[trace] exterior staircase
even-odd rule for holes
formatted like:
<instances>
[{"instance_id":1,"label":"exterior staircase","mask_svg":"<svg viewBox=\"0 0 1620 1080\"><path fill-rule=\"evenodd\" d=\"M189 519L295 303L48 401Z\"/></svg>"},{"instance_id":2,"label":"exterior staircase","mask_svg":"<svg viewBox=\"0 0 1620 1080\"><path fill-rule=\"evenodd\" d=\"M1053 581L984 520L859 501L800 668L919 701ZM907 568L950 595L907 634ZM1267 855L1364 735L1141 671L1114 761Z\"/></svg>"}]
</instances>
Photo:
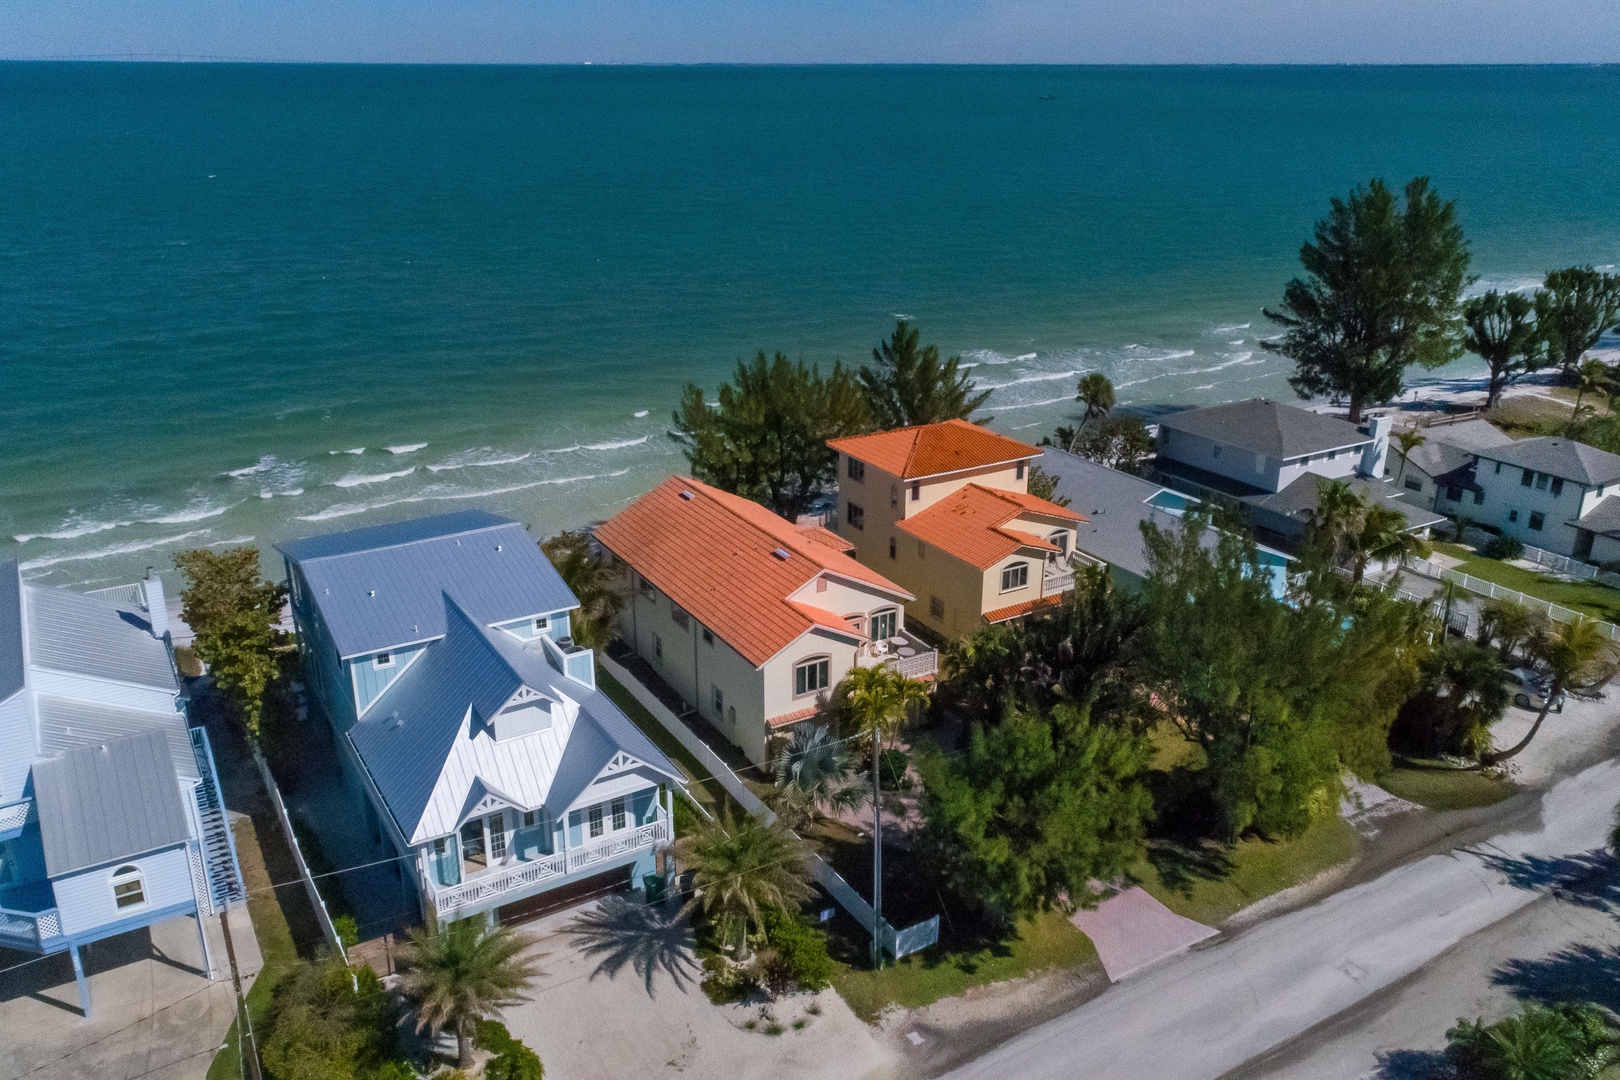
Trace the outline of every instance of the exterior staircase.
<instances>
[{"instance_id":1,"label":"exterior staircase","mask_svg":"<svg viewBox=\"0 0 1620 1080\"><path fill-rule=\"evenodd\" d=\"M209 741L204 727L191 727L190 735L201 778L195 789L196 808L201 829L199 844L207 895L215 912L246 901L246 890L242 880L233 838L230 831Z\"/></svg>"}]
</instances>

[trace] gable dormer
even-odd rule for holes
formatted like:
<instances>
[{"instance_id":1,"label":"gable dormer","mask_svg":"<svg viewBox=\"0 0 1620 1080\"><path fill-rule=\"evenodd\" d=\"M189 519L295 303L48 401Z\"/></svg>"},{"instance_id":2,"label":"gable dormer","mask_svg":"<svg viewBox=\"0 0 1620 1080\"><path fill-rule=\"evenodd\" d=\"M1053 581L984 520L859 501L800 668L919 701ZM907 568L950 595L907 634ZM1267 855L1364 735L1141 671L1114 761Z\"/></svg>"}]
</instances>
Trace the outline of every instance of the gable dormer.
<instances>
[{"instance_id":1,"label":"gable dormer","mask_svg":"<svg viewBox=\"0 0 1620 1080\"><path fill-rule=\"evenodd\" d=\"M554 722L554 710L560 703L526 685L518 689L488 721L494 740L501 742L552 729Z\"/></svg>"}]
</instances>

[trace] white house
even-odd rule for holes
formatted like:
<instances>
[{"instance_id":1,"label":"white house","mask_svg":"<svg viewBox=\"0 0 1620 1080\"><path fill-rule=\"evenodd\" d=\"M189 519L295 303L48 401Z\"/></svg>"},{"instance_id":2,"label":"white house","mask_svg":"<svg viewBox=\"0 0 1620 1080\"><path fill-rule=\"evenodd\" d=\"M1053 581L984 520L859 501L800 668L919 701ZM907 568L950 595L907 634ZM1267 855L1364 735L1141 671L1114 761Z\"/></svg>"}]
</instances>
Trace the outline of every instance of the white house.
<instances>
[{"instance_id":1,"label":"white house","mask_svg":"<svg viewBox=\"0 0 1620 1080\"><path fill-rule=\"evenodd\" d=\"M1479 498L1466 502L1466 518L1534 546L1577 559L1606 563L1620 555L1620 456L1566 438L1538 436L1476 451L1471 477Z\"/></svg>"},{"instance_id":2,"label":"white house","mask_svg":"<svg viewBox=\"0 0 1620 1080\"><path fill-rule=\"evenodd\" d=\"M817 714L831 691L853 667L889 662L913 678L931 678L937 670L937 653L905 630L905 606L913 595L850 556L852 545L822 527L799 527L757 504L685 477L671 477L596 529L595 538L622 565L628 602L620 618L621 637L691 707L755 763L767 761L771 735Z\"/></svg>"},{"instance_id":3,"label":"white house","mask_svg":"<svg viewBox=\"0 0 1620 1080\"><path fill-rule=\"evenodd\" d=\"M1473 478L1473 465L1476 452L1503 446L1514 440L1486 420L1469 420L1456 423L1436 424L1420 429L1425 441L1406 454L1404 460L1398 451L1390 453L1385 470L1398 489L1402 498L1413 505L1445 513L1472 516L1471 507L1483 502L1483 494Z\"/></svg>"}]
</instances>

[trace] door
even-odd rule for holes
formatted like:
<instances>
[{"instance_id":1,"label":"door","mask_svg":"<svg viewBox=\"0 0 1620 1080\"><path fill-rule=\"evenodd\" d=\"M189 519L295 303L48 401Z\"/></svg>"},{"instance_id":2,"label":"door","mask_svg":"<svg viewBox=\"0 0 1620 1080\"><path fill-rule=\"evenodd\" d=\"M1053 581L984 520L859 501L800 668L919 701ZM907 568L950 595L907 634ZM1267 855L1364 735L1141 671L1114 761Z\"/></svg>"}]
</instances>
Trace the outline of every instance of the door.
<instances>
[{"instance_id":1,"label":"door","mask_svg":"<svg viewBox=\"0 0 1620 1080\"><path fill-rule=\"evenodd\" d=\"M487 867L486 845L483 818L477 818L467 822L462 826L460 833L464 873L470 874L481 871Z\"/></svg>"}]
</instances>

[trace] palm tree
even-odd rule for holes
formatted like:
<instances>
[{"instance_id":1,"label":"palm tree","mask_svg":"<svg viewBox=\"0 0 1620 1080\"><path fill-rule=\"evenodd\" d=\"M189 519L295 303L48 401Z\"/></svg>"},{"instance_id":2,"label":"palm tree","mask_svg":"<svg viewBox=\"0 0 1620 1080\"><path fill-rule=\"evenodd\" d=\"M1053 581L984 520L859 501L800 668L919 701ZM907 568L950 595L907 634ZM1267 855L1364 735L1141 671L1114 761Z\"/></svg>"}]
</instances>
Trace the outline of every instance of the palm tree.
<instances>
[{"instance_id":1,"label":"palm tree","mask_svg":"<svg viewBox=\"0 0 1620 1080\"><path fill-rule=\"evenodd\" d=\"M1400 485L1409 456L1410 452L1427 442L1426 436L1417 428L1407 428L1395 434L1395 440L1401 459L1401 463L1394 481L1396 485Z\"/></svg>"},{"instance_id":2,"label":"palm tree","mask_svg":"<svg viewBox=\"0 0 1620 1080\"><path fill-rule=\"evenodd\" d=\"M583 647L601 650L615 638L614 622L626 602L619 586L619 575L607 560L599 557L593 549L590 535L582 530L563 532L542 542L541 548L581 605L572 614L570 625L571 637Z\"/></svg>"},{"instance_id":3,"label":"palm tree","mask_svg":"<svg viewBox=\"0 0 1620 1080\"><path fill-rule=\"evenodd\" d=\"M1309 526L1313 545L1325 555L1332 564L1338 564L1348 540L1361 531L1368 508L1366 500L1343 480L1325 480L1319 483L1317 505L1310 513Z\"/></svg>"},{"instance_id":4,"label":"palm tree","mask_svg":"<svg viewBox=\"0 0 1620 1080\"><path fill-rule=\"evenodd\" d=\"M1540 667L1546 670L1549 681L1539 715L1529 731L1522 740L1507 750L1482 755L1481 766L1495 765L1522 752L1535 737L1554 704L1568 689L1600 685L1615 674L1616 654L1614 645L1600 629L1596 621L1579 616L1572 622L1558 624L1549 632L1541 635L1531 644L1530 651Z\"/></svg>"},{"instance_id":5,"label":"palm tree","mask_svg":"<svg viewBox=\"0 0 1620 1080\"><path fill-rule=\"evenodd\" d=\"M847 743L836 738L825 725L808 723L797 726L775 761L775 777L778 788L783 794L791 818L800 807L810 810L838 807L854 807L864 800L864 793L851 779L854 770Z\"/></svg>"},{"instance_id":6,"label":"palm tree","mask_svg":"<svg viewBox=\"0 0 1620 1080\"><path fill-rule=\"evenodd\" d=\"M1359 585L1370 562L1398 558L1403 565L1408 557L1426 558L1431 551L1429 544L1413 532L1407 520L1399 511L1387 506L1372 506L1365 511L1360 531L1351 538L1354 582Z\"/></svg>"},{"instance_id":7,"label":"palm tree","mask_svg":"<svg viewBox=\"0 0 1620 1080\"><path fill-rule=\"evenodd\" d=\"M1462 1020L1448 1032L1446 1057L1458 1076L1488 1078L1492 1080L1591 1080L1620 1058L1620 1039L1604 1013L1593 1004L1565 1004L1549 1006L1531 1004L1518 1014L1488 1026L1479 1021Z\"/></svg>"},{"instance_id":8,"label":"palm tree","mask_svg":"<svg viewBox=\"0 0 1620 1080\"><path fill-rule=\"evenodd\" d=\"M872 756L872 802L874 813L873 845L874 859L873 909L880 919L882 911L882 861L881 798L879 769L884 742L896 736L915 708L919 709L929 700L926 684L903 676L888 664L870 667L853 669L845 679L842 688L851 717L859 733L869 742ZM881 964L881 953L878 941L874 937L873 946L874 963Z\"/></svg>"},{"instance_id":9,"label":"palm tree","mask_svg":"<svg viewBox=\"0 0 1620 1080\"><path fill-rule=\"evenodd\" d=\"M507 927L487 928L479 919L465 919L442 926L414 927L398 955L401 993L417 1008L417 1029L436 1035L448 1028L456 1034L459 1069L471 1068L475 1022L528 999L524 992L532 981L542 974L536 958L522 956L534 940Z\"/></svg>"},{"instance_id":10,"label":"palm tree","mask_svg":"<svg viewBox=\"0 0 1620 1080\"><path fill-rule=\"evenodd\" d=\"M1089 421L1106 416L1113 408L1116 401L1115 388L1109 379L1099 372L1093 372L1082 377L1077 384L1077 400L1085 404L1086 408L1081 422L1082 426Z\"/></svg>"},{"instance_id":11,"label":"palm tree","mask_svg":"<svg viewBox=\"0 0 1620 1080\"><path fill-rule=\"evenodd\" d=\"M1546 629L1547 618L1544 613L1534 611L1524 605L1505 599L1489 599L1480 605L1479 615L1480 621L1478 640L1482 645L1494 642L1504 659L1511 656L1521 645L1532 640Z\"/></svg>"},{"instance_id":12,"label":"palm tree","mask_svg":"<svg viewBox=\"0 0 1620 1080\"><path fill-rule=\"evenodd\" d=\"M1446 578L1432 595L1432 599L1441 603L1442 607L1441 622L1442 641L1449 630L1452 611L1458 601L1466 595L1466 591L1456 582Z\"/></svg>"},{"instance_id":13,"label":"palm tree","mask_svg":"<svg viewBox=\"0 0 1620 1080\"><path fill-rule=\"evenodd\" d=\"M763 913L768 908L792 910L812 896L806 850L783 821L765 822L750 814L735 820L728 806L722 809L719 820L702 822L695 832L676 842L681 860L690 868L695 892L685 909L697 909L718 926L723 940L730 938L732 930L740 930L745 948L747 929L751 924L762 941L765 936Z\"/></svg>"},{"instance_id":14,"label":"palm tree","mask_svg":"<svg viewBox=\"0 0 1620 1080\"><path fill-rule=\"evenodd\" d=\"M1572 412L1572 418L1578 416L1582 399L1587 392L1599 393L1609 396L1615 387L1615 373L1613 369L1599 360L1594 359L1583 362L1575 371L1574 382L1577 389L1577 396Z\"/></svg>"}]
</instances>

